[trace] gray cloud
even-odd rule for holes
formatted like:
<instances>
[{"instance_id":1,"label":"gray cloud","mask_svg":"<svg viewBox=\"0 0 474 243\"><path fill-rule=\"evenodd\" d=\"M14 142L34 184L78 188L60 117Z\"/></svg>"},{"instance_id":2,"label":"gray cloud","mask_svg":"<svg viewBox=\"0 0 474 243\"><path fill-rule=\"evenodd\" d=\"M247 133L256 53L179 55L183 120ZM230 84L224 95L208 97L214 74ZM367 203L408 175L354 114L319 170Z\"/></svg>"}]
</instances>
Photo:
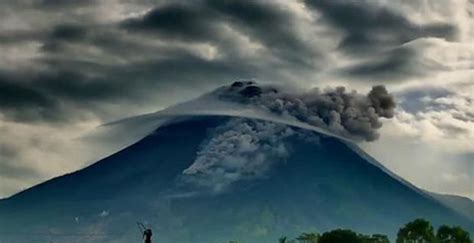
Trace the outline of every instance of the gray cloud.
<instances>
[{"instance_id":1,"label":"gray cloud","mask_svg":"<svg viewBox=\"0 0 474 243\"><path fill-rule=\"evenodd\" d=\"M75 0L37 0L39 1L34 1L34 7L51 8L55 9L60 8L64 8L79 7L84 6L91 5L97 2L96 0L79 0L81 1Z\"/></svg>"},{"instance_id":2,"label":"gray cloud","mask_svg":"<svg viewBox=\"0 0 474 243\"><path fill-rule=\"evenodd\" d=\"M418 64L414 62L418 54L415 51L408 48L397 48L397 49L388 51L378 59L371 60L358 64L352 66L343 71L348 76L392 81L394 79L398 80L401 79L419 74L421 75Z\"/></svg>"},{"instance_id":3,"label":"gray cloud","mask_svg":"<svg viewBox=\"0 0 474 243\"><path fill-rule=\"evenodd\" d=\"M177 101L154 96L154 91L161 92L171 86L184 88L190 85L203 86L203 89L241 77L279 77L284 71L272 72L266 75L271 64L249 62L240 56L239 43L220 33L219 26L232 23L234 18L247 17L236 15L234 8L242 7L236 2L226 5L207 1L202 7L181 4L163 5L153 9L141 17L133 17L115 25L106 25L90 23L76 24L74 19L70 19L68 23L58 23L49 28L45 28L44 33L22 31L12 32L3 38L5 42L14 43L18 40L40 42L42 47L36 51L40 56L32 60L33 70L5 71L2 77L4 100L2 112L7 119L26 122L37 120L44 121L71 120L63 118L74 118L78 108L102 115L102 108L112 103L133 101L139 103L157 100L169 105ZM270 5L255 4L247 7L247 11L259 7L251 23L241 22L231 27L240 33L244 28L253 29L251 33L262 35L253 37L257 42L265 36L260 34L264 23L278 22L280 26L285 20L283 13L278 12ZM217 57L208 58L202 55L199 46L192 46L196 41L215 45ZM282 44L294 38L290 28L286 33L283 29L278 32L286 37L278 43ZM168 38L178 38L183 45L176 45L165 43ZM284 48L279 44L273 50L280 52ZM151 44L155 40L164 42L158 46ZM297 46L290 46L293 52L299 52ZM298 65L289 59L286 65ZM69 7L60 3L60 7ZM244 27L248 24L253 26Z\"/></svg>"},{"instance_id":4,"label":"gray cloud","mask_svg":"<svg viewBox=\"0 0 474 243\"><path fill-rule=\"evenodd\" d=\"M457 113L452 115L453 117L453 118L466 122L474 122L474 112L470 112L468 111L464 113Z\"/></svg>"},{"instance_id":5,"label":"gray cloud","mask_svg":"<svg viewBox=\"0 0 474 243\"><path fill-rule=\"evenodd\" d=\"M70 121L70 118L76 117L73 110L68 110L80 108L92 110L96 109L94 102L117 99L118 93L123 92L121 86L113 86L105 80L89 77L73 71L60 70L32 73L28 75L21 75L6 73L0 76L0 107L7 119L23 122L46 121Z\"/></svg>"},{"instance_id":6,"label":"gray cloud","mask_svg":"<svg viewBox=\"0 0 474 243\"><path fill-rule=\"evenodd\" d=\"M414 89L406 90L397 94L400 100L400 106L405 110L411 113L415 113L421 111L427 110L427 108L431 106L431 100L448 96L453 94L454 92L442 87L423 87L423 89ZM423 99L429 99L429 102Z\"/></svg>"},{"instance_id":7,"label":"gray cloud","mask_svg":"<svg viewBox=\"0 0 474 243\"><path fill-rule=\"evenodd\" d=\"M86 28L82 26L78 25L70 24L62 24L54 27L54 29L51 34L51 38L54 39L63 40L67 40L71 41L83 39L85 36L87 32Z\"/></svg>"},{"instance_id":8,"label":"gray cloud","mask_svg":"<svg viewBox=\"0 0 474 243\"><path fill-rule=\"evenodd\" d=\"M457 126L456 126L452 124L439 123L438 125L437 123L437 127L444 131L447 134L449 134L449 137L456 137L460 135L468 134L470 131L469 129Z\"/></svg>"},{"instance_id":9,"label":"gray cloud","mask_svg":"<svg viewBox=\"0 0 474 243\"><path fill-rule=\"evenodd\" d=\"M29 178L34 177L40 176L40 173L34 169L29 167L21 167L13 163L8 163L2 162L4 163L0 163L0 177L1 177L5 179L28 180ZM10 157L3 157L3 154L1 159L5 160L7 159L12 160L12 158Z\"/></svg>"},{"instance_id":10,"label":"gray cloud","mask_svg":"<svg viewBox=\"0 0 474 243\"><path fill-rule=\"evenodd\" d=\"M41 119L48 117L54 118L56 113L51 111L57 106L57 103L43 93L17 80L12 80L4 75L0 75L0 107L2 110L3 115L14 120L28 120L26 121Z\"/></svg>"},{"instance_id":11,"label":"gray cloud","mask_svg":"<svg viewBox=\"0 0 474 243\"><path fill-rule=\"evenodd\" d=\"M21 159L22 153L21 149L16 146L4 142L0 142L0 181L5 180L24 180L28 181L31 178L40 176L41 173L35 169L28 166L17 162ZM6 131L0 127L0 131L4 135Z\"/></svg>"},{"instance_id":12,"label":"gray cloud","mask_svg":"<svg viewBox=\"0 0 474 243\"><path fill-rule=\"evenodd\" d=\"M216 24L219 24L215 15L213 16L208 10L200 8L197 6L191 6L180 4L172 4L155 8L146 13L144 16L125 20L121 25L124 28L131 31L140 31L144 33L161 34L161 38L176 38L188 41L204 41L213 39L214 35L218 34L216 30Z\"/></svg>"},{"instance_id":13,"label":"gray cloud","mask_svg":"<svg viewBox=\"0 0 474 243\"><path fill-rule=\"evenodd\" d=\"M408 89L395 95L401 100L400 107L405 111L413 114L417 114L439 113L441 117L435 117L430 119L435 120L431 123L449 136L447 137L455 137L459 135L470 134L469 124L474 121L474 114L472 110L473 105L472 98L457 93L459 92L451 87L427 86ZM458 124L453 124L457 120ZM422 117L419 119L423 119L426 117Z\"/></svg>"},{"instance_id":14,"label":"gray cloud","mask_svg":"<svg viewBox=\"0 0 474 243\"><path fill-rule=\"evenodd\" d=\"M75 24L61 24L55 26L49 33L47 38L45 38L44 43L42 49L44 51L61 51L61 48L64 43L73 43L82 41L86 39L87 35L87 28L83 26Z\"/></svg>"},{"instance_id":15,"label":"gray cloud","mask_svg":"<svg viewBox=\"0 0 474 243\"><path fill-rule=\"evenodd\" d=\"M410 21L407 17L387 8L369 1L341 1L309 0L305 2L312 8L321 13L323 20L342 32L343 37L337 46L342 52L364 58L365 60L341 70L341 74L349 78L358 78L364 80L370 79L375 80L385 80L385 82L405 80L410 77L426 75L431 70L444 68L439 64L423 62L419 47L401 46L421 38L432 37L453 40L457 38L458 31L456 27L448 23L416 24ZM368 61L365 57L371 57Z\"/></svg>"},{"instance_id":16,"label":"gray cloud","mask_svg":"<svg viewBox=\"0 0 474 243\"><path fill-rule=\"evenodd\" d=\"M209 7L224 15L224 20L228 19L230 24L243 32L243 33L260 42L275 53L279 58L284 59L294 65L304 65L316 68L313 64L315 58L321 56L318 52L317 47L303 41L295 31L297 23L294 22L294 16L290 13L267 2L261 1L244 2L235 0L227 1L209 0L207 3ZM271 25L271 31L268 29Z\"/></svg>"},{"instance_id":17,"label":"gray cloud","mask_svg":"<svg viewBox=\"0 0 474 243\"><path fill-rule=\"evenodd\" d=\"M130 31L137 31L150 34L156 34L165 39L178 39L182 41L210 43L220 47L220 51L225 52L232 48L233 43L223 34L226 26L255 42L263 45L280 59L292 65L304 65L315 68L313 58L319 55L317 48L300 39L294 28L297 24L291 12L282 9L269 2L254 1L250 2L232 1L209 1L201 1L200 4L174 4L157 7L151 10L141 17L128 19L121 23L122 27ZM268 26L272 26L272 32L267 31Z\"/></svg>"},{"instance_id":18,"label":"gray cloud","mask_svg":"<svg viewBox=\"0 0 474 243\"><path fill-rule=\"evenodd\" d=\"M86 13L100 3L95 1L78 2L72 1L42 1L36 4L47 10L33 10L29 3L17 3L18 7L23 6L34 13L55 16L49 21L42 19L28 24L39 27L28 30L11 30L6 34L0 36L1 43L10 48L17 43L39 43L39 48L30 53L34 58L26 58L32 68L28 69L4 66L5 71L1 81L5 87L2 107L0 111L6 118L21 121L45 120L58 121L62 117L74 117L75 109L83 109L101 116L104 108L112 104L133 101L141 104L158 102L167 106L183 98L167 96L165 90L195 87L205 90L235 79L252 77L277 82L301 82L300 77L308 77L328 64L327 56L321 47L308 40L311 35L305 36L296 30L302 19L294 10L284 8L277 3L266 2L214 1L209 0L190 3L178 2L153 5L138 2L129 9L151 9L141 14L134 14L129 17L118 18L116 22L108 23L99 22L100 15L86 19L77 13L77 8L83 8ZM323 21L317 20L311 24L324 26L327 22L345 32L340 46L352 46L345 43L358 33L368 37L376 32L397 35L405 33L408 37L393 36L390 42L378 40L378 45L391 46L422 36L436 36L435 27L427 26L420 29L421 33L414 31L419 28L401 16L382 9L383 14L376 14L374 9L362 9L354 4L345 4L341 2L310 1L305 3L309 10L323 13ZM414 68L411 61L419 54L407 49L397 49L386 54L385 58L372 60L340 71L345 76L373 77L378 78L409 75ZM64 21L52 12L49 8L62 8L62 16L70 12L70 18ZM440 31L442 37L449 37L451 31ZM348 23L355 24L355 30L349 28ZM13 97L12 92L21 92L19 96ZM355 12L361 15L355 23ZM372 22L382 23L384 27L380 27ZM193 89L193 94L198 95L200 91ZM374 43L364 42L369 47ZM402 29L408 30L397 34Z\"/></svg>"},{"instance_id":19,"label":"gray cloud","mask_svg":"<svg viewBox=\"0 0 474 243\"><path fill-rule=\"evenodd\" d=\"M319 11L325 20L341 30L345 36L339 46L343 49L351 53L357 53L364 54L369 53L411 41L418 38L427 37L436 37L450 39L456 38L456 27L446 23L440 23L425 25L418 25L413 23L404 16L381 6L374 4L370 4L370 1L345 1L337 0L333 1L319 0L309 0L305 2L311 7Z\"/></svg>"}]
</instances>

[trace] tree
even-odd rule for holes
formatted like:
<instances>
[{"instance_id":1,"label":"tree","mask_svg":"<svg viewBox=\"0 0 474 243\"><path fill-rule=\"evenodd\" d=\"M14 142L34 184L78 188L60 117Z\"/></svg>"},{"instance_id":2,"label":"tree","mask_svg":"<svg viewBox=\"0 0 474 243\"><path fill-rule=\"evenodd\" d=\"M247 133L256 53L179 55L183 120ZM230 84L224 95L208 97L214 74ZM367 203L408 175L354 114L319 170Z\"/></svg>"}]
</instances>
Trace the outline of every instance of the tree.
<instances>
[{"instance_id":1,"label":"tree","mask_svg":"<svg viewBox=\"0 0 474 243\"><path fill-rule=\"evenodd\" d=\"M391 243L386 235L378 234L373 234L372 236L366 235L359 235L359 239L360 239L362 243Z\"/></svg>"},{"instance_id":2,"label":"tree","mask_svg":"<svg viewBox=\"0 0 474 243\"><path fill-rule=\"evenodd\" d=\"M304 233L302 234L296 238L300 243L318 243L319 237L320 237L319 234L315 233Z\"/></svg>"},{"instance_id":3,"label":"tree","mask_svg":"<svg viewBox=\"0 0 474 243\"><path fill-rule=\"evenodd\" d=\"M436 237L440 243L472 243L469 233L460 227L458 226L450 227L446 225L441 225L438 229Z\"/></svg>"},{"instance_id":4,"label":"tree","mask_svg":"<svg viewBox=\"0 0 474 243\"><path fill-rule=\"evenodd\" d=\"M433 227L430 222L423 219L417 219L408 223L398 231L396 243L431 243L436 241L434 233Z\"/></svg>"},{"instance_id":5,"label":"tree","mask_svg":"<svg viewBox=\"0 0 474 243\"><path fill-rule=\"evenodd\" d=\"M386 235L378 234L374 234L370 237L372 238L372 242L377 243L390 243L390 242L387 236Z\"/></svg>"},{"instance_id":6,"label":"tree","mask_svg":"<svg viewBox=\"0 0 474 243\"><path fill-rule=\"evenodd\" d=\"M321 237L320 236L319 243L349 243L347 242L356 243L362 243L361 239L358 236L354 231L343 229L337 229L329 232L325 232Z\"/></svg>"}]
</instances>

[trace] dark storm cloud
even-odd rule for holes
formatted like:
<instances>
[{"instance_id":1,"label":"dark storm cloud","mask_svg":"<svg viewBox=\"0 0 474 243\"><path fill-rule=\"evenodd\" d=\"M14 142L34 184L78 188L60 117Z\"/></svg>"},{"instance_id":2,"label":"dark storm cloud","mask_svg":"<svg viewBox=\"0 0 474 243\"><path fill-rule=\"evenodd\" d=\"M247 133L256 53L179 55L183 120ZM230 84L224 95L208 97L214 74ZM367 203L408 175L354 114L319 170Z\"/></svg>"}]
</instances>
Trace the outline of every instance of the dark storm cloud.
<instances>
[{"instance_id":1,"label":"dark storm cloud","mask_svg":"<svg viewBox=\"0 0 474 243\"><path fill-rule=\"evenodd\" d=\"M231 24L237 25L239 29L252 38L258 40L271 49L278 56L282 59L288 59L287 61L295 63L297 65L306 65L311 66L314 58L319 54L316 50L316 46L312 46L300 39L295 31L296 25L293 21L293 16L280 8L263 1L250 1L244 2L236 0L225 1L213 0L209 0L205 2L212 9L224 15L224 18Z\"/></svg>"},{"instance_id":2,"label":"dark storm cloud","mask_svg":"<svg viewBox=\"0 0 474 243\"><path fill-rule=\"evenodd\" d=\"M95 102L104 101L112 102L120 97L120 93L124 93L127 86L123 85L113 86L117 82L112 82L98 78L89 77L73 71L61 70L45 71L21 75L6 73L0 75L0 108L7 119L22 122L47 121L52 122L65 121L75 117L75 109L80 108L92 111L96 108Z\"/></svg>"},{"instance_id":3,"label":"dark storm cloud","mask_svg":"<svg viewBox=\"0 0 474 243\"><path fill-rule=\"evenodd\" d=\"M153 97L169 105L179 99L171 100L154 95L152 90L159 91L184 88L192 86L209 88L235 79L261 76L270 79L297 66L314 56L310 46L304 44L296 35L292 29L291 14L272 5L259 2L250 2L246 4L236 1L202 1L204 2L161 4L140 17L128 18L119 23L106 25L94 24L93 20L79 24L72 14L67 22L53 21L51 27L29 32L21 31L13 32L3 38L7 42L14 43L18 40L40 42L43 56L37 58L33 61L38 68L21 72L10 72L2 78L2 98L5 102L0 106L4 115L9 119L27 122L35 120L48 121L60 121L73 116L76 108L97 112L101 105L132 100L136 103L140 103ZM250 60L241 58L235 40L221 32L223 25L230 26L235 32L248 36L256 43L261 43L276 56L279 62L284 61L288 67L280 66L278 71L263 60ZM218 58L205 58L186 48L176 47L171 44L159 46L150 45L154 40L165 41L173 38L185 44L199 43L208 43L215 46ZM44 7L58 7L72 11L95 2L44 1L36 3ZM84 50L91 50L105 56L92 60ZM269 26L274 26L272 33L264 34ZM103 60L113 60L113 63L105 64Z\"/></svg>"},{"instance_id":4,"label":"dark storm cloud","mask_svg":"<svg viewBox=\"0 0 474 243\"><path fill-rule=\"evenodd\" d=\"M363 1L346 1L336 0L332 1L320 0L306 0L307 5L322 14L322 19L342 32L343 38L338 45L340 50L355 56L371 57L370 59L361 63L342 69L340 73L348 78L356 78L364 80L385 80L385 82L404 80L410 77L424 75L428 70L443 68L439 65L427 65L418 61L421 57L419 52L413 48L401 45L420 38L429 37L436 37L451 40L456 38L457 30L454 26L444 23L421 25L413 23L405 17L387 8Z\"/></svg>"},{"instance_id":5,"label":"dark storm cloud","mask_svg":"<svg viewBox=\"0 0 474 243\"><path fill-rule=\"evenodd\" d=\"M375 57L357 64L352 65L346 68L340 69L340 75L341 74L348 78L355 78L363 80L375 80L383 82L403 81L408 78L416 76L425 76L429 71L442 70L447 68L437 62L423 62L420 51L408 46L401 46L403 47L398 47L391 50L378 53Z\"/></svg>"},{"instance_id":6,"label":"dark storm cloud","mask_svg":"<svg viewBox=\"0 0 474 243\"><path fill-rule=\"evenodd\" d=\"M251 75L252 71L252 67L244 64L237 66L232 62L228 61L217 61L207 60L191 55L185 55L177 58L168 58L161 60L148 61L143 63L137 63L129 67L129 71L124 71L122 75L130 75L130 77L137 75L143 74L150 79L154 78L166 81L174 79L173 83L177 85L191 85L199 80L214 80L225 79L229 77L238 77L244 73ZM156 81L156 85L160 85L160 81ZM164 85L168 85L168 82L163 82Z\"/></svg>"},{"instance_id":7,"label":"dark storm cloud","mask_svg":"<svg viewBox=\"0 0 474 243\"><path fill-rule=\"evenodd\" d=\"M47 117L52 118L56 118L53 110L57 108L57 103L48 96L48 95L30 87L30 84L25 84L20 80L16 80L8 75L6 74L0 74L0 108L3 114L7 116L7 118L15 120L28 121L40 119L41 120Z\"/></svg>"},{"instance_id":8,"label":"dark storm cloud","mask_svg":"<svg viewBox=\"0 0 474 243\"><path fill-rule=\"evenodd\" d=\"M99 78L89 77L77 72L71 71L57 71L53 72L38 73L32 82L37 84L37 88L50 92L53 96L78 101L85 100L83 101L102 99L115 96L114 92L116 91L107 80L103 80Z\"/></svg>"},{"instance_id":9,"label":"dark storm cloud","mask_svg":"<svg viewBox=\"0 0 474 243\"><path fill-rule=\"evenodd\" d=\"M203 41L213 39L218 33L215 27L216 21L215 16L211 16L210 12L205 9L200 9L196 6L193 6L173 4L155 8L151 10L142 17L128 19L123 22L121 26L131 31L140 31L145 33L149 32L154 33L161 34L163 38L176 38L188 41Z\"/></svg>"},{"instance_id":10,"label":"dark storm cloud","mask_svg":"<svg viewBox=\"0 0 474 243\"><path fill-rule=\"evenodd\" d=\"M33 68L21 68L9 62L1 70L10 70L0 75L0 111L7 119L27 122L36 120L47 121L59 121L73 119L79 108L102 116L102 107L112 104L157 102L164 106L189 98L167 95L172 91L193 89L196 96L200 92L236 79L253 78L283 82L296 81L315 74L328 65L325 53L331 52L305 36L313 30L298 33L298 27L302 27L299 15L273 1L228 1L208 0L189 2L180 1L164 2L154 5L149 1L140 1L133 4L144 4L141 8L129 3L132 9L136 7L138 11L127 17L105 24L92 15L80 15L104 2L94 1L55 1L44 0L32 2L16 2L8 7L19 11L27 8L24 18L29 17L30 28L6 31L0 34L0 47L24 49L22 45L34 43L41 46L28 61L32 63ZM455 28L444 24L417 26L398 14L366 4L340 1L306 1L311 11L322 13L323 19L314 21L314 25L328 25L344 33L339 50L348 50L353 53L367 49L369 56L379 51L380 56L341 70L337 73L351 79L355 78L364 79L393 78L399 80L411 75L418 75L416 58L419 54L408 48L396 48L399 44L424 36L454 37ZM243 53L250 48L248 42L253 43L263 50L260 55L247 56ZM202 44L209 45L211 55L203 54ZM151 9L143 14L137 14L145 9ZM237 36L248 41L238 40Z\"/></svg>"},{"instance_id":11,"label":"dark storm cloud","mask_svg":"<svg viewBox=\"0 0 474 243\"><path fill-rule=\"evenodd\" d=\"M207 42L220 46L224 52L233 43L226 43L226 36L223 36L223 26L228 26L255 41L261 43L280 59L295 65L304 65L311 66L314 58L318 53L315 46L311 46L300 39L294 30L296 25L293 21L294 17L288 12L268 2L252 1L243 2L239 1L217 1L209 0L194 4L176 4L160 6L151 10L142 17L128 19L120 23L122 27L130 31L135 31L158 34L162 38L170 38L193 42ZM268 30L271 25L271 31Z\"/></svg>"},{"instance_id":12,"label":"dark storm cloud","mask_svg":"<svg viewBox=\"0 0 474 243\"><path fill-rule=\"evenodd\" d=\"M71 24L62 24L54 27L54 28L50 35L50 38L60 40L65 40L72 41L84 39L86 37L87 29L84 27L79 25Z\"/></svg>"},{"instance_id":13,"label":"dark storm cloud","mask_svg":"<svg viewBox=\"0 0 474 243\"><path fill-rule=\"evenodd\" d=\"M39 40L43 39L47 34L43 32L39 31L2 31L4 32L0 32L0 45L14 45L25 42Z\"/></svg>"},{"instance_id":14,"label":"dark storm cloud","mask_svg":"<svg viewBox=\"0 0 474 243\"><path fill-rule=\"evenodd\" d=\"M436 37L448 39L454 39L457 33L457 29L453 26L446 23L423 25L418 25L411 22L405 17L386 8L377 6L363 1L349 1L335 0L331 1L323 0L306 0L307 5L315 9L320 12L325 20L342 31L345 36L339 46L350 53L366 54L366 52L372 52L389 47L397 46L397 45L411 41L418 38L427 37Z\"/></svg>"},{"instance_id":15,"label":"dark storm cloud","mask_svg":"<svg viewBox=\"0 0 474 243\"><path fill-rule=\"evenodd\" d=\"M80 25L74 24L59 24L54 27L47 36L47 37L43 39L43 43L42 50L48 52L61 52L65 44L78 42L85 41L87 37L88 31L86 27Z\"/></svg>"},{"instance_id":16,"label":"dark storm cloud","mask_svg":"<svg viewBox=\"0 0 474 243\"><path fill-rule=\"evenodd\" d=\"M245 65L236 66L231 62L206 60L186 53L175 53L174 57L138 62L124 66L118 65L104 66L86 62L80 62L69 60L42 60L43 65L55 68L49 70L36 72L25 75L14 73L5 73L0 76L0 108L9 119L22 122L43 121L64 121L76 118L74 109L83 109L94 112L100 110L100 103L117 103L133 101L139 103L146 99L145 97L153 95L153 90L171 90L188 87L198 80L209 80L214 81L225 80L230 77L237 78L244 73L250 73L253 68ZM87 75L85 69L90 73L99 73L100 76ZM169 87L171 81L174 87ZM77 70L84 70L80 74Z\"/></svg>"},{"instance_id":17,"label":"dark storm cloud","mask_svg":"<svg viewBox=\"0 0 474 243\"><path fill-rule=\"evenodd\" d=\"M34 1L34 7L51 8L55 9L58 8L64 8L79 7L88 5L92 5L98 1L96 0L38 0Z\"/></svg>"},{"instance_id":18,"label":"dark storm cloud","mask_svg":"<svg viewBox=\"0 0 474 243\"><path fill-rule=\"evenodd\" d=\"M346 74L350 76L355 76L365 78L376 78L382 80L386 80L403 78L409 76L416 74L416 66L412 65L415 58L416 60L417 53L411 49L405 48L399 48L389 52L381 57L374 60L367 61L363 63L354 65L345 70Z\"/></svg>"}]
</instances>

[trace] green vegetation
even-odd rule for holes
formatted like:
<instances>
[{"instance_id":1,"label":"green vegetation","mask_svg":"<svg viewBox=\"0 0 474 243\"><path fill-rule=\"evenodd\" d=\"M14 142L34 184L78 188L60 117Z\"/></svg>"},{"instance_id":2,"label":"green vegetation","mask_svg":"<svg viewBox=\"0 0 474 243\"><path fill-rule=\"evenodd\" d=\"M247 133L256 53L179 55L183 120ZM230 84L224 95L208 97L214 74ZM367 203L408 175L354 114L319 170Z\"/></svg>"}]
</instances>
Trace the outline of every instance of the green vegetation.
<instances>
[{"instance_id":1,"label":"green vegetation","mask_svg":"<svg viewBox=\"0 0 474 243\"><path fill-rule=\"evenodd\" d=\"M417 219L413 221L408 223L398 231L396 243L414 242L436 242L436 238L434 232L433 227L430 222L423 219Z\"/></svg>"},{"instance_id":2,"label":"green vegetation","mask_svg":"<svg viewBox=\"0 0 474 243\"><path fill-rule=\"evenodd\" d=\"M300 242L303 243L318 243L320 239L320 235L316 233L303 233L299 237L295 238Z\"/></svg>"},{"instance_id":3,"label":"green vegetation","mask_svg":"<svg viewBox=\"0 0 474 243\"><path fill-rule=\"evenodd\" d=\"M399 229L397 236L396 243L472 243L469 233L457 225L452 227L445 225L440 226L435 235L433 227L429 221L422 219L416 219L408 223ZM362 234L346 229L337 229L320 234L312 232L310 233L303 233L294 239L289 239L285 236L283 236L278 239L278 243L359 243L391 243L386 235L379 234L367 235ZM236 241L230 241L230 243L239 243Z\"/></svg>"},{"instance_id":4,"label":"green vegetation","mask_svg":"<svg viewBox=\"0 0 474 243\"><path fill-rule=\"evenodd\" d=\"M433 227L430 222L423 219L417 219L413 221L408 223L398 231L396 243L472 243L469 233L460 227L456 226L450 227L446 225L441 225L438 229L436 235L435 235Z\"/></svg>"},{"instance_id":5,"label":"green vegetation","mask_svg":"<svg viewBox=\"0 0 474 243\"><path fill-rule=\"evenodd\" d=\"M446 225L443 225L439 227L439 228L436 236L439 242L440 243L449 243L453 242L460 243L470 243L472 242L470 238L469 233L460 227L458 226L450 227Z\"/></svg>"}]
</instances>

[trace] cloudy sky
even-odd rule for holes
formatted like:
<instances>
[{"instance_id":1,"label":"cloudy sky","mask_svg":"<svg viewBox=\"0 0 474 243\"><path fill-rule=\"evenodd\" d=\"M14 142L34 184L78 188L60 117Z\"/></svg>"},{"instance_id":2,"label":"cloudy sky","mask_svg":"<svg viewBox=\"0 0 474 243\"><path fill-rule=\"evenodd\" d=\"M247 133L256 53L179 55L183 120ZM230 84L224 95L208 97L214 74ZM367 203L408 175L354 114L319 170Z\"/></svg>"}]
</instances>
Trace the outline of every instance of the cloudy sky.
<instances>
[{"instance_id":1,"label":"cloudy sky","mask_svg":"<svg viewBox=\"0 0 474 243\"><path fill-rule=\"evenodd\" d=\"M238 79L252 78L264 83L274 83L305 88L343 85L366 93L374 85L384 84L397 98L398 106L395 118L385 121L380 140L360 145L389 168L420 187L434 191L474 197L474 45L474 3L470 0L383 0L231 1L213 0L194 1L134 0L9 0L0 2L0 197L4 197L52 177L76 170L91 162L88 156L96 150L78 139L100 124L135 115L159 110L176 103L194 98L205 92Z\"/></svg>"}]
</instances>

